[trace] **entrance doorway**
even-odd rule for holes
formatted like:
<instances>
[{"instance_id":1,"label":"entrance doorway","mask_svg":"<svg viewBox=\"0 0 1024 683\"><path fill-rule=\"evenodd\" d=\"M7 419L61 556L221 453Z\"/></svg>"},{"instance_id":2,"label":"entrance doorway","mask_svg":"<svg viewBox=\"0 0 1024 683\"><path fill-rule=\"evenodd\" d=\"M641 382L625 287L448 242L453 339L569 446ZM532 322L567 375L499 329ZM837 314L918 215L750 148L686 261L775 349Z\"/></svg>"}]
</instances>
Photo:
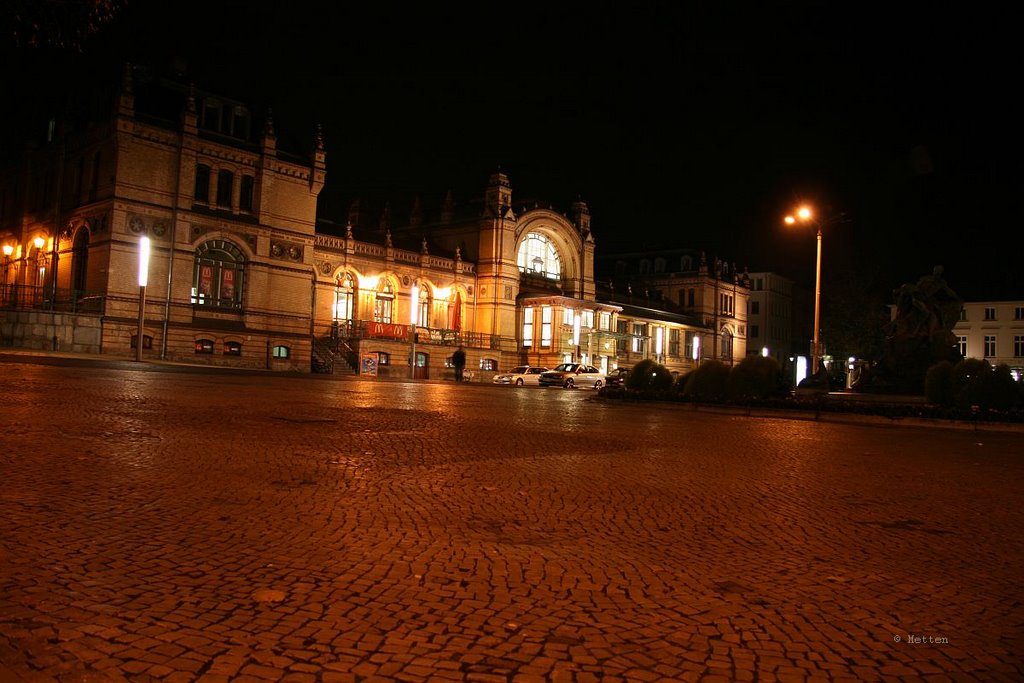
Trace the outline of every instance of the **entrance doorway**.
<instances>
[{"instance_id":1,"label":"entrance doorway","mask_svg":"<svg viewBox=\"0 0 1024 683\"><path fill-rule=\"evenodd\" d=\"M413 377L416 379L429 379L429 354L416 351L414 359L414 370Z\"/></svg>"}]
</instances>

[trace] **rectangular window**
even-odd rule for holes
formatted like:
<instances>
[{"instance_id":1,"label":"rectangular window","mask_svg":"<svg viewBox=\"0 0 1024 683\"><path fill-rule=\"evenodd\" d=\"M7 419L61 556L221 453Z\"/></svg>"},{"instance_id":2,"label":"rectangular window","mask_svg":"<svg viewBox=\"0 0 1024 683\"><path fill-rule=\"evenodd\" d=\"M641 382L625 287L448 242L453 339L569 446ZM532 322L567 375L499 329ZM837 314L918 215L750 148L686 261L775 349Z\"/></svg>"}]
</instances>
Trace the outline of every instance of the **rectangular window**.
<instances>
[{"instance_id":1,"label":"rectangular window","mask_svg":"<svg viewBox=\"0 0 1024 683\"><path fill-rule=\"evenodd\" d=\"M574 326L574 317L575 311L571 308L565 308L563 312L563 324L569 326Z\"/></svg>"},{"instance_id":2,"label":"rectangular window","mask_svg":"<svg viewBox=\"0 0 1024 683\"><path fill-rule=\"evenodd\" d=\"M642 324L634 324L632 331L632 342L631 351L634 353L642 353L644 346L645 326Z\"/></svg>"},{"instance_id":3,"label":"rectangular window","mask_svg":"<svg viewBox=\"0 0 1024 683\"><path fill-rule=\"evenodd\" d=\"M592 329L594 326L594 310L585 310L582 312L581 323L581 328L588 329Z\"/></svg>"},{"instance_id":4,"label":"rectangular window","mask_svg":"<svg viewBox=\"0 0 1024 683\"><path fill-rule=\"evenodd\" d=\"M986 307L984 310L984 321L992 321L996 320L996 312L994 307Z\"/></svg>"},{"instance_id":5,"label":"rectangular window","mask_svg":"<svg viewBox=\"0 0 1024 683\"><path fill-rule=\"evenodd\" d=\"M759 314L760 307L759 306L760 301L751 301L750 304L750 313L755 315Z\"/></svg>"},{"instance_id":6,"label":"rectangular window","mask_svg":"<svg viewBox=\"0 0 1024 683\"><path fill-rule=\"evenodd\" d=\"M1014 356L1018 358L1024 357L1024 335L1015 335L1014 340Z\"/></svg>"},{"instance_id":7,"label":"rectangular window","mask_svg":"<svg viewBox=\"0 0 1024 683\"><path fill-rule=\"evenodd\" d=\"M686 358L693 358L693 349L695 334L694 332L689 332L689 331L685 333L685 341L684 354Z\"/></svg>"},{"instance_id":8,"label":"rectangular window","mask_svg":"<svg viewBox=\"0 0 1024 683\"><path fill-rule=\"evenodd\" d=\"M695 305L695 289L688 289L687 298L687 306L692 309Z\"/></svg>"},{"instance_id":9,"label":"rectangular window","mask_svg":"<svg viewBox=\"0 0 1024 683\"><path fill-rule=\"evenodd\" d=\"M484 371L497 371L497 359L482 358L480 361L480 369Z\"/></svg>"},{"instance_id":10,"label":"rectangular window","mask_svg":"<svg viewBox=\"0 0 1024 683\"><path fill-rule=\"evenodd\" d=\"M1014 320L1024 320L1024 307L1016 307L1015 310Z\"/></svg>"},{"instance_id":11,"label":"rectangular window","mask_svg":"<svg viewBox=\"0 0 1024 683\"><path fill-rule=\"evenodd\" d=\"M966 321L967 319L966 310L965 308L961 308L959 312L959 320L962 321Z\"/></svg>"},{"instance_id":12,"label":"rectangular window","mask_svg":"<svg viewBox=\"0 0 1024 683\"><path fill-rule=\"evenodd\" d=\"M628 334L628 322L620 320L617 323L617 332L619 336L616 341L616 349L617 353L626 353L628 346L626 335Z\"/></svg>"},{"instance_id":13,"label":"rectangular window","mask_svg":"<svg viewBox=\"0 0 1024 683\"><path fill-rule=\"evenodd\" d=\"M253 208L253 199L254 179L252 176L245 175L241 176L240 193L239 201L241 210L251 212Z\"/></svg>"},{"instance_id":14,"label":"rectangular window","mask_svg":"<svg viewBox=\"0 0 1024 683\"><path fill-rule=\"evenodd\" d=\"M217 207L230 208L231 204L233 188L233 175L230 171L224 170L218 171L217 194Z\"/></svg>"},{"instance_id":15,"label":"rectangular window","mask_svg":"<svg viewBox=\"0 0 1024 683\"><path fill-rule=\"evenodd\" d=\"M734 312L733 306L734 304L734 298L732 294L720 293L719 314L727 316L732 316Z\"/></svg>"},{"instance_id":16,"label":"rectangular window","mask_svg":"<svg viewBox=\"0 0 1024 683\"><path fill-rule=\"evenodd\" d=\"M541 347L550 347L552 343L552 309L548 306L543 306L541 310L541 321L542 325L541 334Z\"/></svg>"},{"instance_id":17,"label":"rectangular window","mask_svg":"<svg viewBox=\"0 0 1024 683\"><path fill-rule=\"evenodd\" d=\"M390 365L390 353L384 352L377 352L378 360L378 365Z\"/></svg>"},{"instance_id":18,"label":"rectangular window","mask_svg":"<svg viewBox=\"0 0 1024 683\"><path fill-rule=\"evenodd\" d=\"M984 338L984 357L988 358L992 358L996 356L996 337L993 335L986 335Z\"/></svg>"},{"instance_id":19,"label":"rectangular window","mask_svg":"<svg viewBox=\"0 0 1024 683\"><path fill-rule=\"evenodd\" d=\"M194 201L198 203L209 203L209 197L210 167L201 164L196 167L196 175L194 191Z\"/></svg>"},{"instance_id":20,"label":"rectangular window","mask_svg":"<svg viewBox=\"0 0 1024 683\"><path fill-rule=\"evenodd\" d=\"M668 355L672 357L678 357L680 349L680 329L670 329L669 334Z\"/></svg>"},{"instance_id":21,"label":"rectangular window","mask_svg":"<svg viewBox=\"0 0 1024 683\"><path fill-rule=\"evenodd\" d=\"M611 317L610 313L606 312L601 312L599 315L599 330L610 331L610 323Z\"/></svg>"},{"instance_id":22,"label":"rectangular window","mask_svg":"<svg viewBox=\"0 0 1024 683\"><path fill-rule=\"evenodd\" d=\"M750 335L751 339L759 337L759 325L750 325Z\"/></svg>"},{"instance_id":23,"label":"rectangular window","mask_svg":"<svg viewBox=\"0 0 1024 683\"><path fill-rule=\"evenodd\" d=\"M525 347L529 347L533 345L533 311L532 307L525 307L523 311L522 345Z\"/></svg>"},{"instance_id":24,"label":"rectangular window","mask_svg":"<svg viewBox=\"0 0 1024 683\"><path fill-rule=\"evenodd\" d=\"M375 300L374 317L375 322L392 323L393 301L393 296L381 292L376 294Z\"/></svg>"}]
</instances>

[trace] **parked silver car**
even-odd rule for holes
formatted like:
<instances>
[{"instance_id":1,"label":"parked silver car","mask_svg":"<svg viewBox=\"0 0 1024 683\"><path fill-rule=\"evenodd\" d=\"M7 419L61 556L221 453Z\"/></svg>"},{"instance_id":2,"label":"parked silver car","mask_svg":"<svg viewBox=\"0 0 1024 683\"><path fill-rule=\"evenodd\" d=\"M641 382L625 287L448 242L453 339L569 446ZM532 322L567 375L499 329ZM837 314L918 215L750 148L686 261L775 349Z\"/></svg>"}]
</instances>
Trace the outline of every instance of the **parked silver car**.
<instances>
[{"instance_id":1,"label":"parked silver car","mask_svg":"<svg viewBox=\"0 0 1024 683\"><path fill-rule=\"evenodd\" d=\"M523 365L515 367L508 372L496 375L491 381L496 384L505 384L517 386L530 385L538 385L540 377L542 373L549 371L549 368L538 366Z\"/></svg>"},{"instance_id":2,"label":"parked silver car","mask_svg":"<svg viewBox=\"0 0 1024 683\"><path fill-rule=\"evenodd\" d=\"M561 386L565 388L586 387L600 388L605 383L606 377L600 370L593 366L576 363L564 363L557 366L552 370L541 374L539 380L540 386Z\"/></svg>"}]
</instances>

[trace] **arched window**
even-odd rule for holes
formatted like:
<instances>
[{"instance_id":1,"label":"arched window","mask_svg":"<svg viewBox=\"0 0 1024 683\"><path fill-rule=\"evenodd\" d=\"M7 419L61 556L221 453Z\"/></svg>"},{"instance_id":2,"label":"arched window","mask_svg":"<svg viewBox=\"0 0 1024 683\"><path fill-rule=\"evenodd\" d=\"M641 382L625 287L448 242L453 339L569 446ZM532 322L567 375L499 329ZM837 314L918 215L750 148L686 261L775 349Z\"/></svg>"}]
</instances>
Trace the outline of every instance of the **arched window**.
<instances>
[{"instance_id":1,"label":"arched window","mask_svg":"<svg viewBox=\"0 0 1024 683\"><path fill-rule=\"evenodd\" d=\"M639 264L639 270L640 274L649 274L651 270L651 263L649 259L642 259Z\"/></svg>"},{"instance_id":2,"label":"arched window","mask_svg":"<svg viewBox=\"0 0 1024 683\"><path fill-rule=\"evenodd\" d=\"M560 259L552 241L543 234L531 232L526 237L520 247L518 255L518 264L520 271L543 276L552 279L558 279L561 274Z\"/></svg>"},{"instance_id":3,"label":"arched window","mask_svg":"<svg viewBox=\"0 0 1024 683\"><path fill-rule=\"evenodd\" d=\"M290 348L287 346L281 345L277 345L272 347L272 357L276 359L286 359L290 357Z\"/></svg>"},{"instance_id":4,"label":"arched window","mask_svg":"<svg viewBox=\"0 0 1024 683\"><path fill-rule=\"evenodd\" d=\"M721 360L731 360L733 356L733 336L728 329L723 329L722 334L722 343Z\"/></svg>"},{"instance_id":5,"label":"arched window","mask_svg":"<svg viewBox=\"0 0 1024 683\"><path fill-rule=\"evenodd\" d=\"M347 273L337 279L336 285L333 318L334 322L351 322L354 318L354 309L356 297L356 293L355 278L349 273Z\"/></svg>"},{"instance_id":6,"label":"arched window","mask_svg":"<svg viewBox=\"0 0 1024 683\"><path fill-rule=\"evenodd\" d=\"M422 327L430 327L431 318L430 313L431 305L429 289L425 286L421 286L419 292L419 296L417 316L418 325Z\"/></svg>"},{"instance_id":7,"label":"arched window","mask_svg":"<svg viewBox=\"0 0 1024 683\"><path fill-rule=\"evenodd\" d=\"M681 257L680 266L680 270L684 272L689 272L693 270L693 258L689 255L685 255Z\"/></svg>"},{"instance_id":8,"label":"arched window","mask_svg":"<svg viewBox=\"0 0 1024 683\"><path fill-rule=\"evenodd\" d=\"M375 297L374 318L375 322L392 323L394 300L394 289L389 279L383 278L381 281L381 286Z\"/></svg>"},{"instance_id":9,"label":"arched window","mask_svg":"<svg viewBox=\"0 0 1024 683\"><path fill-rule=\"evenodd\" d=\"M654 273L661 273L665 272L666 266L666 260L662 257L657 257L654 261Z\"/></svg>"},{"instance_id":10,"label":"arched window","mask_svg":"<svg viewBox=\"0 0 1024 683\"><path fill-rule=\"evenodd\" d=\"M241 308L245 259L244 255L236 245L225 240L211 240L199 246L196 252L191 301L195 305L209 306L225 308Z\"/></svg>"}]
</instances>

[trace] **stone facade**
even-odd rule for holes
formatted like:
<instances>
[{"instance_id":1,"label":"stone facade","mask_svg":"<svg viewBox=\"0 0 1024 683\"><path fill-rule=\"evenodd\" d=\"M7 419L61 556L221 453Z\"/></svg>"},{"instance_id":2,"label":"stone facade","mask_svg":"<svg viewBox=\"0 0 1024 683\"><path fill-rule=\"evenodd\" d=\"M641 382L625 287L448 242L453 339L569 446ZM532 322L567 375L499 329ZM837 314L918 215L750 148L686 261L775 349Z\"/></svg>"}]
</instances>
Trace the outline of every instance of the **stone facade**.
<instances>
[{"instance_id":1,"label":"stone facade","mask_svg":"<svg viewBox=\"0 0 1024 683\"><path fill-rule=\"evenodd\" d=\"M740 359L745 353L746 282L721 262L685 273L653 273L645 283L673 301L696 296L696 303L680 313L677 307L635 302L632 294L602 291L595 276L595 245L587 204L578 200L564 213L551 207L516 202L508 176L492 173L480 202L457 204L450 195L430 218L417 204L400 217L386 205L375 213L353 207L344 226L317 220L317 202L327 174L323 136L312 134L308 153L280 150L270 114L254 135L254 118L244 104L168 82L135 84L129 67L114 97L112 116L93 118L29 152L21 165L0 175L6 196L25 199L5 206L0 238L5 246L2 319L5 343L42 348L52 336L75 340L70 347L133 358L140 329L139 308L145 300L141 326L143 357L279 370L353 372L373 366L379 376L447 378L452 351L463 345L476 380L521 363L552 366L573 359L609 370L650 357L683 372L704 358ZM26 308L50 315L57 328L36 333L20 317ZM148 282L142 290L137 274L143 237L150 243ZM57 320L65 310L84 315Z\"/></svg>"}]
</instances>

